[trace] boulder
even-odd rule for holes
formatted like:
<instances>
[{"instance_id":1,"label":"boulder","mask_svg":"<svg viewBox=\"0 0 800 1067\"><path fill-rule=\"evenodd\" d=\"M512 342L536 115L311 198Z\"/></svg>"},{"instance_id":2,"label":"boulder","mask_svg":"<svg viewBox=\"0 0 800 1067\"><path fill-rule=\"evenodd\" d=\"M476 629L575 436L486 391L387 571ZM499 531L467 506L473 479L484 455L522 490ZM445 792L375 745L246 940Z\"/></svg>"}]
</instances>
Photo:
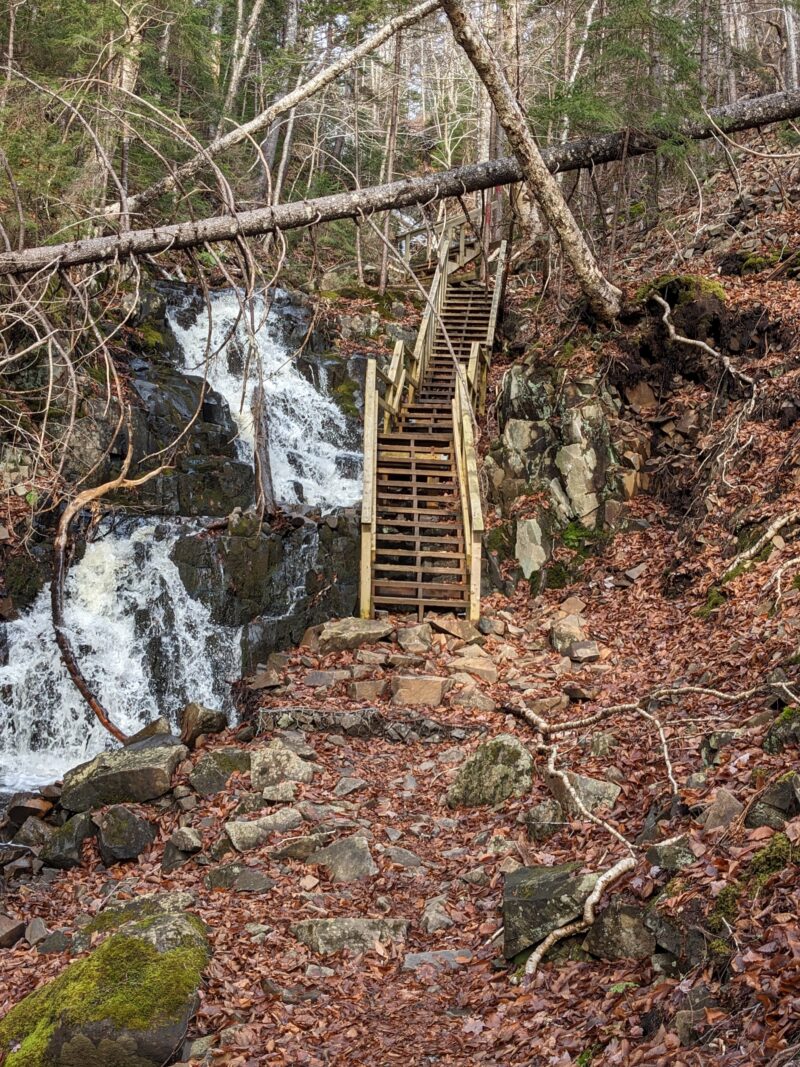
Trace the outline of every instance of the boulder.
<instances>
[{"instance_id":1,"label":"boulder","mask_svg":"<svg viewBox=\"0 0 800 1067\"><path fill-rule=\"evenodd\" d=\"M492 684L498 681L498 669L488 656L470 656L460 658L450 665L451 670L464 672Z\"/></svg>"},{"instance_id":2,"label":"boulder","mask_svg":"<svg viewBox=\"0 0 800 1067\"><path fill-rule=\"evenodd\" d=\"M524 578L528 580L542 569L549 560L552 550L552 541L543 528L543 524L537 518L526 518L517 520L514 554L522 570Z\"/></svg>"},{"instance_id":3,"label":"boulder","mask_svg":"<svg viewBox=\"0 0 800 1067\"><path fill-rule=\"evenodd\" d=\"M480 745L461 767L447 794L447 802L450 807L463 806L471 807L487 804L498 804L512 796L522 796L531 789L533 761L530 752L514 736L502 734Z\"/></svg>"},{"instance_id":4,"label":"boulder","mask_svg":"<svg viewBox=\"0 0 800 1067\"><path fill-rule=\"evenodd\" d=\"M14 918L5 914L0 914L0 948L10 948L20 940L24 935L26 928L25 922Z\"/></svg>"},{"instance_id":5,"label":"boulder","mask_svg":"<svg viewBox=\"0 0 800 1067\"><path fill-rule=\"evenodd\" d=\"M143 803L160 797L170 790L172 773L189 752L183 745L177 745L133 750L126 748L102 753L89 762L71 770L65 775L61 800L62 806L69 811L82 812L112 804L125 803Z\"/></svg>"},{"instance_id":6,"label":"boulder","mask_svg":"<svg viewBox=\"0 0 800 1067\"><path fill-rule=\"evenodd\" d=\"M743 805L727 788L721 787L716 791L715 798L700 818L706 831L726 827L738 817L744 809Z\"/></svg>"},{"instance_id":7,"label":"boulder","mask_svg":"<svg viewBox=\"0 0 800 1067\"><path fill-rule=\"evenodd\" d=\"M470 622L452 615L430 615L428 619L433 628L448 635L463 641L468 644L477 643L482 644L483 637L478 629Z\"/></svg>"},{"instance_id":8,"label":"boulder","mask_svg":"<svg viewBox=\"0 0 800 1067\"><path fill-rule=\"evenodd\" d=\"M550 641L554 649L562 655L568 655L569 648L574 643L586 640L586 634L583 620L580 616L572 614L553 622L550 629Z\"/></svg>"},{"instance_id":9,"label":"boulder","mask_svg":"<svg viewBox=\"0 0 800 1067\"><path fill-rule=\"evenodd\" d=\"M151 721L127 739L125 743L126 747L141 747L141 743L145 741L151 741L156 738L161 739L172 736L172 730L169 720L164 716L161 716Z\"/></svg>"},{"instance_id":10,"label":"boulder","mask_svg":"<svg viewBox=\"0 0 800 1067\"><path fill-rule=\"evenodd\" d=\"M44 941L51 933L44 921L41 917L36 917L27 924L25 931L25 939L32 948Z\"/></svg>"},{"instance_id":11,"label":"boulder","mask_svg":"<svg viewBox=\"0 0 800 1067\"><path fill-rule=\"evenodd\" d=\"M800 743L800 709L795 707L787 707L769 728L763 743L764 750L770 754L778 754L788 747L797 747Z\"/></svg>"},{"instance_id":12,"label":"boulder","mask_svg":"<svg viewBox=\"0 0 800 1067\"><path fill-rule=\"evenodd\" d=\"M312 865L318 865L325 868L333 882L353 882L378 874L378 869L372 858L367 839L359 834L337 841L310 854L307 862Z\"/></svg>"},{"instance_id":13,"label":"boulder","mask_svg":"<svg viewBox=\"0 0 800 1067\"><path fill-rule=\"evenodd\" d=\"M292 926L292 932L297 939L319 954L326 955L334 953L344 948L357 952L374 950L377 945L386 945L392 942L405 940L408 924L407 920L399 918L381 918L342 917L305 920Z\"/></svg>"},{"instance_id":14,"label":"boulder","mask_svg":"<svg viewBox=\"0 0 800 1067\"><path fill-rule=\"evenodd\" d=\"M397 641L404 652L415 654L429 652L432 642L432 630L429 622L401 628L397 632Z\"/></svg>"},{"instance_id":15,"label":"boulder","mask_svg":"<svg viewBox=\"0 0 800 1067\"><path fill-rule=\"evenodd\" d=\"M260 871L237 861L219 867L209 872L203 881L209 890L222 889L240 893L259 893L266 892L274 887L275 882Z\"/></svg>"},{"instance_id":16,"label":"boulder","mask_svg":"<svg viewBox=\"0 0 800 1067\"><path fill-rule=\"evenodd\" d=\"M567 770L566 775L571 787L587 810L593 813L601 808L612 809L621 790L619 786L614 783L593 779ZM565 812L581 816L581 810L575 803L570 793L559 776L545 772L544 777L546 784Z\"/></svg>"},{"instance_id":17,"label":"boulder","mask_svg":"<svg viewBox=\"0 0 800 1067\"><path fill-rule=\"evenodd\" d=\"M357 648L383 640L390 636L394 630L394 624L385 621L355 618L345 618L325 623L319 635L319 651L321 655Z\"/></svg>"},{"instance_id":18,"label":"boulder","mask_svg":"<svg viewBox=\"0 0 800 1067\"><path fill-rule=\"evenodd\" d=\"M251 781L254 789L261 790L287 782L311 783L314 773L314 766L300 757L280 739L276 739L266 748L251 753Z\"/></svg>"},{"instance_id":19,"label":"boulder","mask_svg":"<svg viewBox=\"0 0 800 1067\"><path fill-rule=\"evenodd\" d=\"M8 1062L62 1067L114 1065L118 1067L158 1067L172 1060L198 1004L198 990L210 953L204 925L198 918L184 913L160 915L146 921L128 923L101 943L90 955L69 965L58 977L28 996L7 1013L0 1024L0 1059L13 1052Z\"/></svg>"},{"instance_id":20,"label":"boulder","mask_svg":"<svg viewBox=\"0 0 800 1067\"><path fill-rule=\"evenodd\" d=\"M135 859L154 841L156 834L155 826L123 805L114 805L93 819L98 829L98 844L103 863L108 867L118 862Z\"/></svg>"},{"instance_id":21,"label":"boulder","mask_svg":"<svg viewBox=\"0 0 800 1067\"><path fill-rule=\"evenodd\" d=\"M436 676L401 676L391 678L392 704L407 706L423 706L436 707L441 705L448 679Z\"/></svg>"},{"instance_id":22,"label":"boulder","mask_svg":"<svg viewBox=\"0 0 800 1067\"><path fill-rule=\"evenodd\" d=\"M225 824L225 831L231 843L238 852L245 852L259 847L275 832L286 832L302 825L303 818L299 811L293 808L284 808L264 817L251 821L232 821Z\"/></svg>"},{"instance_id":23,"label":"boulder","mask_svg":"<svg viewBox=\"0 0 800 1067\"><path fill-rule=\"evenodd\" d=\"M600 658L601 650L597 642L589 640L573 641L568 647L566 655L574 662L581 663L594 662Z\"/></svg>"},{"instance_id":24,"label":"boulder","mask_svg":"<svg viewBox=\"0 0 800 1067\"><path fill-rule=\"evenodd\" d=\"M29 792L20 792L11 796L6 806L4 815L12 827L20 828L28 817L45 818L53 808L53 802L37 794Z\"/></svg>"},{"instance_id":25,"label":"boulder","mask_svg":"<svg viewBox=\"0 0 800 1067\"><path fill-rule=\"evenodd\" d=\"M407 869L418 868L424 865L424 861L415 853L402 847L396 846L390 846L384 849L383 855L390 863Z\"/></svg>"},{"instance_id":26,"label":"boulder","mask_svg":"<svg viewBox=\"0 0 800 1067\"><path fill-rule=\"evenodd\" d=\"M642 908L614 902L595 920L584 941L583 948L593 955L605 960L630 959L638 960L647 958L654 953L656 946L655 938L644 922L644 912Z\"/></svg>"},{"instance_id":27,"label":"boulder","mask_svg":"<svg viewBox=\"0 0 800 1067\"><path fill-rule=\"evenodd\" d=\"M506 875L503 894L504 954L507 959L542 941L548 934L580 916L599 875L580 873L580 863L568 863L552 867L522 867Z\"/></svg>"},{"instance_id":28,"label":"boulder","mask_svg":"<svg viewBox=\"0 0 800 1067\"><path fill-rule=\"evenodd\" d=\"M36 848L46 845L54 833L54 828L42 819L36 816L28 816L14 836L14 843Z\"/></svg>"},{"instance_id":29,"label":"boulder","mask_svg":"<svg viewBox=\"0 0 800 1067\"><path fill-rule=\"evenodd\" d=\"M251 755L248 751L229 747L203 753L189 775L189 781L197 793L204 796L212 795L223 790L234 773L245 773L251 769Z\"/></svg>"},{"instance_id":30,"label":"boulder","mask_svg":"<svg viewBox=\"0 0 800 1067\"><path fill-rule=\"evenodd\" d=\"M373 702L381 699L385 694L387 686L387 682L382 679L362 679L351 682L347 688L348 696L351 700Z\"/></svg>"},{"instance_id":31,"label":"boulder","mask_svg":"<svg viewBox=\"0 0 800 1067\"><path fill-rule=\"evenodd\" d=\"M193 748L198 738L204 734L215 734L220 733L226 729L228 724L227 717L224 712L210 709L198 703L193 702L185 706L179 716L181 741L189 747Z\"/></svg>"},{"instance_id":32,"label":"boulder","mask_svg":"<svg viewBox=\"0 0 800 1067\"><path fill-rule=\"evenodd\" d=\"M40 854L40 858L45 866L60 869L69 869L80 865L82 845L86 839L95 835L96 827L90 813L81 813L74 816L54 832Z\"/></svg>"}]
</instances>

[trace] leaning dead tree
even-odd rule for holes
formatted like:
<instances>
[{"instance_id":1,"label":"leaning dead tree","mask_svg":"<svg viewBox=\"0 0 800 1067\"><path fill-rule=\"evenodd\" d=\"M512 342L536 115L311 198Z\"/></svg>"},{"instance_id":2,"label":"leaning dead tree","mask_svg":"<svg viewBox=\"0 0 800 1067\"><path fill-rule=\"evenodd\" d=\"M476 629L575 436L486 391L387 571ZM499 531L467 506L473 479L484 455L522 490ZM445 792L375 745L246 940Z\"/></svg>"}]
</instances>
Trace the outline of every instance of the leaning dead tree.
<instances>
[{"instance_id":1,"label":"leaning dead tree","mask_svg":"<svg viewBox=\"0 0 800 1067\"><path fill-rule=\"evenodd\" d=\"M442 6L450 21L456 41L461 45L484 85L516 156L527 187L559 241L564 256L571 266L591 309L602 319L611 321L619 314L622 293L607 280L600 270L585 238L566 202L558 184L548 168L535 142L526 117L508 82L500 63L489 46L478 25L460 0L442 0Z\"/></svg>"},{"instance_id":2,"label":"leaning dead tree","mask_svg":"<svg viewBox=\"0 0 800 1067\"><path fill-rule=\"evenodd\" d=\"M244 237L274 233L344 218L356 219L388 209L399 209L522 181L525 175L517 158L503 158L344 193L265 208L173 224L132 230L118 234L0 254L0 275L22 274L58 267L105 262L123 258L197 247L214 241L238 241ZM800 117L800 90L758 97L708 111L704 120L687 120L665 140L701 140L716 136L720 130L728 134ZM653 132L626 131L574 140L541 151L542 159L551 173L577 170L656 151L665 141Z\"/></svg>"}]
</instances>

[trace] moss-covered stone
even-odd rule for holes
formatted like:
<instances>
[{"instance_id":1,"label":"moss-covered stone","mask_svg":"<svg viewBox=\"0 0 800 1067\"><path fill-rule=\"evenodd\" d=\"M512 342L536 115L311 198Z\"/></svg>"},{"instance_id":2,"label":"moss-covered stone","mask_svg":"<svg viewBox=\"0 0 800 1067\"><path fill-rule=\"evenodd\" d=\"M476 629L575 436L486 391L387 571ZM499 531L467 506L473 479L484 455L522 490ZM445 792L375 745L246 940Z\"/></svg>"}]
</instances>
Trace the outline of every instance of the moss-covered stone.
<instances>
[{"instance_id":1,"label":"moss-covered stone","mask_svg":"<svg viewBox=\"0 0 800 1067\"><path fill-rule=\"evenodd\" d=\"M708 619L721 607L726 603L726 597L717 586L711 586L707 594L705 603L699 608L695 610L694 615L699 618L704 619Z\"/></svg>"},{"instance_id":2,"label":"moss-covered stone","mask_svg":"<svg viewBox=\"0 0 800 1067\"><path fill-rule=\"evenodd\" d=\"M231 747L212 751L203 755L190 773L189 779L193 788L202 795L211 795L224 789L231 776L235 773L245 773L249 771L251 759L249 752Z\"/></svg>"},{"instance_id":3,"label":"moss-covered stone","mask_svg":"<svg viewBox=\"0 0 800 1067\"><path fill-rule=\"evenodd\" d=\"M210 954L204 926L198 918L181 913L129 924L103 942L91 955L70 965L60 976L27 997L9 1012L0 1023L0 1054L6 1053L5 1067L135 1067L157 1067L170 1059L196 1007L198 987Z\"/></svg>"},{"instance_id":4,"label":"moss-covered stone","mask_svg":"<svg viewBox=\"0 0 800 1067\"><path fill-rule=\"evenodd\" d=\"M447 794L447 801L450 806L475 806L500 803L512 796L522 796L531 789L533 761L530 752L513 736L502 734L479 746L475 752L461 767Z\"/></svg>"},{"instance_id":5,"label":"moss-covered stone","mask_svg":"<svg viewBox=\"0 0 800 1067\"><path fill-rule=\"evenodd\" d=\"M637 291L636 300L644 301L654 294L661 295L672 304L684 305L702 296L712 296L724 303L727 298L724 288L720 282L700 275L688 274L665 274L644 285Z\"/></svg>"},{"instance_id":6,"label":"moss-covered stone","mask_svg":"<svg viewBox=\"0 0 800 1067\"><path fill-rule=\"evenodd\" d=\"M749 864L747 870L751 890L758 890L768 881L771 876L787 867L793 860L793 851L791 843L785 833L776 833L765 847L756 852Z\"/></svg>"},{"instance_id":7,"label":"moss-covered stone","mask_svg":"<svg viewBox=\"0 0 800 1067\"><path fill-rule=\"evenodd\" d=\"M764 750L770 754L780 754L785 748L800 745L800 708L792 706L787 706L770 727L763 743Z\"/></svg>"}]
</instances>

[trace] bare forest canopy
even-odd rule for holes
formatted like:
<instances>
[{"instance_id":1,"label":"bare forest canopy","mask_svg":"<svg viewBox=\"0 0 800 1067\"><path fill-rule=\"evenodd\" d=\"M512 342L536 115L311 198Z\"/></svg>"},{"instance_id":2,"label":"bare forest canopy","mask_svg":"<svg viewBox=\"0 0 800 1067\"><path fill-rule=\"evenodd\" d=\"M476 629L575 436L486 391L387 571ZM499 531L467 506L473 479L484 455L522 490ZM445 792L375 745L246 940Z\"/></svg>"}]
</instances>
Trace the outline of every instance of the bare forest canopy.
<instances>
[{"instance_id":1,"label":"bare forest canopy","mask_svg":"<svg viewBox=\"0 0 800 1067\"><path fill-rule=\"evenodd\" d=\"M362 189L193 221L130 230L122 233L0 254L0 274L7 275L84 264L201 246L206 243L274 233L344 218L358 218L389 209L400 209L521 181L522 173L517 158L506 157ZM677 137L687 140L706 139L800 117L800 89L746 99L708 111L704 119L688 119L678 127ZM652 132L624 130L604 135L570 140L543 150L542 157L552 174L573 171L656 152L666 142ZM677 134L673 131L666 140L674 142Z\"/></svg>"}]
</instances>

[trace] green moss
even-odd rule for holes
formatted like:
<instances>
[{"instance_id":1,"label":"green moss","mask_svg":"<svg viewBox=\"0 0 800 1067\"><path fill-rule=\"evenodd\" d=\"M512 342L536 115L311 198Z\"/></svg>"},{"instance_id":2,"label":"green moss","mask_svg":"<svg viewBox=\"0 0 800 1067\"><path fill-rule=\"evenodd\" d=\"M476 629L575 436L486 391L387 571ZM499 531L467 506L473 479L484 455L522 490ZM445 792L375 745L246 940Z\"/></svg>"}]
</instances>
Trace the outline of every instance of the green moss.
<instances>
[{"instance_id":1,"label":"green moss","mask_svg":"<svg viewBox=\"0 0 800 1067\"><path fill-rule=\"evenodd\" d=\"M727 941L722 938L715 938L709 942L708 947L710 954L714 957L727 959L731 955L732 951L731 947Z\"/></svg>"},{"instance_id":2,"label":"green moss","mask_svg":"<svg viewBox=\"0 0 800 1067\"><path fill-rule=\"evenodd\" d=\"M351 379L346 379L333 390L333 395L336 402L345 415L354 418L358 418L360 413L356 400L357 385L355 381Z\"/></svg>"},{"instance_id":3,"label":"green moss","mask_svg":"<svg viewBox=\"0 0 800 1067\"><path fill-rule=\"evenodd\" d=\"M703 619L707 619L726 602L726 597L717 586L711 586L708 591L705 604L696 610L693 614L697 617Z\"/></svg>"},{"instance_id":4,"label":"green moss","mask_svg":"<svg viewBox=\"0 0 800 1067\"><path fill-rule=\"evenodd\" d=\"M208 961L208 951L197 938L186 938L169 951L161 953L151 944L137 936L121 933L109 938L88 957L71 965L56 979L29 996L9 1012L0 1024L0 1051L13 1049L5 1062L7 1067L47 1067L50 1041L58 1028L107 1021L116 1029L145 1030L179 1021L200 981L202 972Z\"/></svg>"},{"instance_id":5,"label":"green moss","mask_svg":"<svg viewBox=\"0 0 800 1067\"><path fill-rule=\"evenodd\" d=\"M679 306L689 303L703 295L713 296L723 302L727 301L724 288L718 281L699 275L688 274L684 275L674 274L665 274L646 284L639 289L636 294L636 300L644 302L653 294L661 295Z\"/></svg>"},{"instance_id":6,"label":"green moss","mask_svg":"<svg viewBox=\"0 0 800 1067\"><path fill-rule=\"evenodd\" d=\"M750 880L750 888L756 891L762 887L772 875L788 866L793 860L793 852L791 843L784 833L776 833L770 840L768 844L754 855L747 868L747 873Z\"/></svg>"},{"instance_id":7,"label":"green moss","mask_svg":"<svg viewBox=\"0 0 800 1067\"><path fill-rule=\"evenodd\" d=\"M741 887L735 882L722 889L716 900L708 921L709 928L716 934L727 933L735 924L738 914L739 901L741 894Z\"/></svg>"},{"instance_id":8,"label":"green moss","mask_svg":"<svg viewBox=\"0 0 800 1067\"><path fill-rule=\"evenodd\" d=\"M776 725L789 725L797 722L800 718L800 707L792 706L786 706L776 720Z\"/></svg>"},{"instance_id":9,"label":"green moss","mask_svg":"<svg viewBox=\"0 0 800 1067\"><path fill-rule=\"evenodd\" d=\"M92 379L100 384L106 384L108 380L107 368L105 363L86 367L86 372Z\"/></svg>"},{"instance_id":10,"label":"green moss","mask_svg":"<svg viewBox=\"0 0 800 1067\"><path fill-rule=\"evenodd\" d=\"M507 523L503 523L489 530L485 537L485 543L486 547L489 552L496 553L501 560L509 559L513 554L513 537L511 524Z\"/></svg>"},{"instance_id":11,"label":"green moss","mask_svg":"<svg viewBox=\"0 0 800 1067\"><path fill-rule=\"evenodd\" d=\"M154 327L144 322L137 330L139 341L144 350L153 351L163 349L165 343L163 334Z\"/></svg>"},{"instance_id":12,"label":"green moss","mask_svg":"<svg viewBox=\"0 0 800 1067\"><path fill-rule=\"evenodd\" d=\"M575 579L569 567L564 563L560 561L555 561L545 570L545 586L549 589L563 589L570 585Z\"/></svg>"}]
</instances>

